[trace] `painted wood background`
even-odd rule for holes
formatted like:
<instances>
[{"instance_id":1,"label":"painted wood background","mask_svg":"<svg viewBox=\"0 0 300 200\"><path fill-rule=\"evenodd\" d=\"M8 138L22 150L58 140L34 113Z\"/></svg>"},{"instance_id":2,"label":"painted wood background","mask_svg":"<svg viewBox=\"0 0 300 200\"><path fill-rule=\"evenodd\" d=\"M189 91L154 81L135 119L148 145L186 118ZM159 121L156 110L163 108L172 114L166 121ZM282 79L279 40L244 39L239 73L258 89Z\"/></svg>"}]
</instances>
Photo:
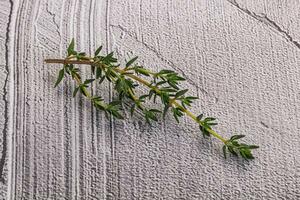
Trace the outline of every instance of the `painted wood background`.
<instances>
[{"instance_id":1,"label":"painted wood background","mask_svg":"<svg viewBox=\"0 0 300 200\"><path fill-rule=\"evenodd\" d=\"M138 0L134 1L118 0L51 0L0 0L0 189L0 199L248 199L300 199L300 10L299 0L250 1L234 0ZM78 49L92 53L98 45L103 44L106 52L115 50L120 58L127 58L138 54L142 64L154 70L163 68L174 69L186 77L188 81L184 86L190 88L190 94L200 96L192 111L218 117L219 122L218 131L227 137L235 133L247 135L246 142L258 144L262 147L254 153L257 159L248 163L235 158L225 160L221 153L221 143L214 139L206 139L201 136L196 125L185 117L179 125L169 115L167 122L160 122L152 127L146 126L140 115L124 121L107 120L102 112L97 112L82 98L70 98L74 84L70 79L54 90L53 85L60 65L47 65L42 61L46 58L64 57L66 46L73 36L76 40ZM108 99L112 97L111 85L104 85L96 90ZM195 132L199 137L192 137ZM82 69L88 75L88 70Z\"/></svg>"}]
</instances>

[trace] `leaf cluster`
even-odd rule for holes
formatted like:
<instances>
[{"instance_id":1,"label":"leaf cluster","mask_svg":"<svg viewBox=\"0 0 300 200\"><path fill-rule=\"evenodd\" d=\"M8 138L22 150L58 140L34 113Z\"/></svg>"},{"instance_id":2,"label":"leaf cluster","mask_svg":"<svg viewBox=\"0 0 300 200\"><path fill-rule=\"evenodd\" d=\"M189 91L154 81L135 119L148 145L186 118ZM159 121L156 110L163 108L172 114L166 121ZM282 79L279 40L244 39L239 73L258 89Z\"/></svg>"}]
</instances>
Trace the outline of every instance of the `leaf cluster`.
<instances>
[{"instance_id":1,"label":"leaf cluster","mask_svg":"<svg viewBox=\"0 0 300 200\"><path fill-rule=\"evenodd\" d=\"M153 122L158 121L160 116L164 118L170 111L177 122L179 123L179 119L187 113L195 122L199 124L199 128L204 136L214 136L224 142L223 150L225 158L228 152L236 156L239 155L246 159L254 159L251 150L259 147L255 145L248 145L237 141L245 136L243 135L233 135L230 139L226 140L213 131L213 127L217 125L216 118L210 117L204 117L202 113L196 117L187 110L198 97L187 95L189 89L182 89L180 85L185 79L176 72L168 69L163 69L156 73L151 71L136 63L139 57L134 57L126 62L125 66L121 68L117 58L115 57L113 52L103 55L101 54L102 46L96 49L94 53L94 57L88 57L85 52L78 52L74 50L75 44L73 38L67 49L67 57L65 60L63 68L59 71L55 87L62 81L64 77L68 75L75 80L77 84L73 92L74 98L79 92L90 100L93 106L99 110L104 111L107 117L112 116L118 119L124 119L122 114L123 110L123 103L129 101L131 116L136 110L140 110L144 117L147 123L151 124ZM117 100L113 100L110 102L105 102L103 98L98 95L92 96L88 90L91 84L96 85L101 84L106 80L111 83L118 96ZM79 68L75 68L71 61L89 61L92 73L92 77L82 81ZM162 109L152 108L147 108L144 104L148 101L152 101L156 103L157 99L161 99ZM149 90L144 94L138 97L136 91L140 85L145 85Z\"/></svg>"},{"instance_id":2,"label":"leaf cluster","mask_svg":"<svg viewBox=\"0 0 300 200\"><path fill-rule=\"evenodd\" d=\"M109 113L110 114L118 119L124 119L121 113L120 112L121 102L119 101L113 101L108 104L104 102L103 98L99 97L100 96L96 96L91 99L91 100L94 106L98 109L104 111L107 117L109 117Z\"/></svg>"},{"instance_id":3,"label":"leaf cluster","mask_svg":"<svg viewBox=\"0 0 300 200\"><path fill-rule=\"evenodd\" d=\"M201 118L203 118L203 114L201 114L197 116L197 119L199 124L199 128L200 130L203 134L203 136L209 136L211 135L209 131L207 130L212 130L212 126L216 126L218 124L215 122L216 118L211 117L207 117L203 119Z\"/></svg>"},{"instance_id":4,"label":"leaf cluster","mask_svg":"<svg viewBox=\"0 0 300 200\"><path fill-rule=\"evenodd\" d=\"M244 135L233 135L225 144L223 147L223 151L225 159L227 156L227 152L231 153L232 155L236 156L240 155L242 157L246 159L254 159L254 157L252 154L251 150L259 148L259 146L255 145L248 145L243 143L239 143L238 140L246 136Z\"/></svg>"}]
</instances>

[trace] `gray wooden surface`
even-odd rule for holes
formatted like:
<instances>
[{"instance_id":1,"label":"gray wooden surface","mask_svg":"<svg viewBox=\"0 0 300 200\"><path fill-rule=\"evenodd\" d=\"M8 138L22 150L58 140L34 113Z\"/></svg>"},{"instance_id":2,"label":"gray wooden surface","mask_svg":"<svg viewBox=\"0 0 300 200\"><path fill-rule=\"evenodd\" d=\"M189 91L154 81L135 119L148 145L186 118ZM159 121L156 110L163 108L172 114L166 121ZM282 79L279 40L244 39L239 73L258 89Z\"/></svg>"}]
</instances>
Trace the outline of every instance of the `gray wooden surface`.
<instances>
[{"instance_id":1,"label":"gray wooden surface","mask_svg":"<svg viewBox=\"0 0 300 200\"><path fill-rule=\"evenodd\" d=\"M112 1L96 0L30 0L0 0L0 182L0 199L244 199L300 199L300 66L300 2L295 0L284 1L198 0L185 1L177 0L142 0L136 1L116 0ZM160 122L152 127L147 127L140 116L122 121L108 121L101 112L97 112L82 98L70 98L74 85L70 79L57 88L53 88L59 66L43 64L44 58L64 57L67 44L72 36L76 39L78 49L91 52L101 43L106 47L105 51L117 51L119 58L127 58L138 54L142 64L154 70L163 68L174 69L186 77L188 81L184 86L190 88L190 93L200 98L192 109L196 112L202 112L218 118L220 126L216 129L226 137L235 133L247 135L246 142L258 144L262 147L254 153L257 159L248 163L234 158L224 160L221 151L221 144L215 139L204 139L199 132L197 126L187 118L182 119L182 124L177 124L169 115L167 122ZM111 98L112 92L108 84L97 89L102 95ZM195 139L192 134L200 134Z\"/></svg>"}]
</instances>

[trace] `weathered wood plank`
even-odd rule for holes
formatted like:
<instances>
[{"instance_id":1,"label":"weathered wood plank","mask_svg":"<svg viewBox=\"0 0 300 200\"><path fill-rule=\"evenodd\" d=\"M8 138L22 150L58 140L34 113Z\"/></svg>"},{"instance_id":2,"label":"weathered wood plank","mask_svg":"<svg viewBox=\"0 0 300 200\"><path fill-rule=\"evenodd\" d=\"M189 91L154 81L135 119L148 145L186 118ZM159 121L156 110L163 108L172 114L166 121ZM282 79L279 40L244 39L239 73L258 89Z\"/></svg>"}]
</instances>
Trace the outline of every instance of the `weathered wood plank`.
<instances>
[{"instance_id":1,"label":"weathered wood plank","mask_svg":"<svg viewBox=\"0 0 300 200\"><path fill-rule=\"evenodd\" d=\"M109 128L103 114L92 111L90 105L81 99L71 99L71 87L73 83L69 81L55 90L53 86L59 66L53 66L45 65L43 60L48 57L60 57L65 55L65 49L69 39L75 37L78 42L78 47L89 52L94 49L91 43L100 43L100 39L105 41L105 31L99 32L105 28L105 20L101 19L106 15L101 12L105 5L102 1L24 1L16 4L18 12L13 40L16 45L13 49L15 60L14 82L16 86L15 93L15 101L14 142L13 151L15 151L12 166L12 181L11 199L71 199L76 198L91 199L104 198L106 194L106 158L109 151L109 145L106 145L106 134ZM92 32L100 33L93 35Z\"/></svg>"},{"instance_id":2,"label":"weathered wood plank","mask_svg":"<svg viewBox=\"0 0 300 200\"><path fill-rule=\"evenodd\" d=\"M9 103L10 99L9 92L9 75L10 71L8 63L8 52L7 52L9 40L8 36L10 20L11 20L11 5L9 1L1 1L0 4L0 48L0 81L0 109L1 113L0 118L0 199L5 199L7 195L8 187L8 182L9 170L8 166L9 152L8 145L10 136L8 131L9 127L9 116L10 118Z\"/></svg>"},{"instance_id":3,"label":"weathered wood plank","mask_svg":"<svg viewBox=\"0 0 300 200\"><path fill-rule=\"evenodd\" d=\"M118 157L116 169L119 173L118 199L129 199L133 196L146 199L263 199L295 198L299 196L299 136L299 69L298 65L299 49L281 29L285 31L285 25L280 29L270 22L279 18L285 22L289 21L290 15L297 16L300 9L292 9L294 2L283 4L293 12L288 15L279 15L276 8L277 4L269 2L266 6L271 20L266 21L246 11L227 1L143 1L131 3L122 0L113 2L111 13L119 13L111 19L112 49L117 49L123 57L130 51L142 56L143 64L154 69L164 67L177 69L187 76L190 88L201 97L197 109L219 118L220 124L218 130L228 136L232 133L239 133L248 135L247 140L259 144L262 148L257 152L258 158L249 164L232 160L224 161L220 154L220 145L201 138L195 139L186 135L190 132L198 133L196 125L190 124L189 120L184 121L191 127L177 126L174 121L161 125L158 129L148 130L136 137L134 129L129 125L124 127L125 136L120 136L117 142ZM246 6L243 1L240 6ZM257 5L255 1L250 5ZM147 132L152 133L147 137Z\"/></svg>"},{"instance_id":4,"label":"weathered wood plank","mask_svg":"<svg viewBox=\"0 0 300 200\"><path fill-rule=\"evenodd\" d=\"M299 11L297 1L284 1L266 2L229 0L159 1L99 1L95 0L53 1L40 0L36 1L1 1L0 22L0 59L6 61L0 64L0 107L1 111L0 122L0 167L5 166L1 172L0 198L15 199L295 199L300 198L300 154L299 123L300 107L299 30L298 21ZM257 160L248 163L232 158L224 160L221 153L221 144L214 139L206 139L201 136L196 125L185 117L179 125L169 115L166 122L161 122L151 127L147 126L141 116L137 115L125 121L107 120L101 112L97 112L81 97L71 98L73 83L69 80L57 88L52 88L60 65L45 65L43 59L51 57L64 57L67 43L73 37L77 40L77 48L92 53L97 45L104 44L106 51L116 50L119 57L128 58L135 54L139 56L142 64L154 70L165 68L177 70L188 79L184 87L190 88L190 93L200 98L193 110L217 117L219 121L218 131L227 136L236 133L247 135L247 141L258 144L262 147L256 152ZM93 90L109 100L114 95L109 84ZM83 69L85 75L90 76L89 69Z\"/></svg>"}]
</instances>

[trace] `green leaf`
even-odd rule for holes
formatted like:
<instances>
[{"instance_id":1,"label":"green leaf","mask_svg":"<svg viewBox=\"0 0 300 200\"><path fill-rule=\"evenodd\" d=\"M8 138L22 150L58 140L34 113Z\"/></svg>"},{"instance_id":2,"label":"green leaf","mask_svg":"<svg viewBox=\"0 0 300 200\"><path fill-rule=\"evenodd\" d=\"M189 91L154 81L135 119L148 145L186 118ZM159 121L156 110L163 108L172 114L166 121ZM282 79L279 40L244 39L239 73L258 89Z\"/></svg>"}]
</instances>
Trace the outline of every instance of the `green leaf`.
<instances>
[{"instance_id":1,"label":"green leaf","mask_svg":"<svg viewBox=\"0 0 300 200\"><path fill-rule=\"evenodd\" d=\"M248 145L248 149L256 149L260 147L256 145Z\"/></svg>"},{"instance_id":2,"label":"green leaf","mask_svg":"<svg viewBox=\"0 0 300 200\"><path fill-rule=\"evenodd\" d=\"M168 105L170 100L170 98L168 94L169 93L164 92L163 91L160 95L162 103L165 105Z\"/></svg>"},{"instance_id":3,"label":"green leaf","mask_svg":"<svg viewBox=\"0 0 300 200\"><path fill-rule=\"evenodd\" d=\"M157 82L156 85L157 86L161 85L166 83L166 81L159 81L161 82Z\"/></svg>"},{"instance_id":4,"label":"green leaf","mask_svg":"<svg viewBox=\"0 0 300 200\"><path fill-rule=\"evenodd\" d=\"M155 121L159 121L158 120L155 113L157 112L152 111L157 109L152 109L150 110L145 110L144 112L145 118L148 124L149 123L151 126L151 120Z\"/></svg>"},{"instance_id":5,"label":"green leaf","mask_svg":"<svg viewBox=\"0 0 300 200\"><path fill-rule=\"evenodd\" d=\"M102 75L102 69L99 67L97 67L96 70L96 79L99 79Z\"/></svg>"},{"instance_id":6,"label":"green leaf","mask_svg":"<svg viewBox=\"0 0 300 200\"><path fill-rule=\"evenodd\" d=\"M133 58L126 63L126 68L127 68L133 64L137 59L138 57L137 56Z\"/></svg>"},{"instance_id":7,"label":"green leaf","mask_svg":"<svg viewBox=\"0 0 300 200\"><path fill-rule=\"evenodd\" d=\"M190 96L186 97L187 100L193 100L198 99L198 97Z\"/></svg>"},{"instance_id":8,"label":"green leaf","mask_svg":"<svg viewBox=\"0 0 300 200\"><path fill-rule=\"evenodd\" d=\"M165 74L173 73L175 72L171 70L167 70L163 69L165 70L160 70L158 74L160 75Z\"/></svg>"},{"instance_id":9,"label":"green leaf","mask_svg":"<svg viewBox=\"0 0 300 200\"><path fill-rule=\"evenodd\" d=\"M177 108L173 107L172 109L173 113L173 115L176 121L179 123L179 117L183 116L183 114L181 110L179 109L181 108Z\"/></svg>"},{"instance_id":10,"label":"green leaf","mask_svg":"<svg viewBox=\"0 0 300 200\"><path fill-rule=\"evenodd\" d=\"M106 58L110 58L113 57L114 53L113 51L109 53L106 57Z\"/></svg>"},{"instance_id":11,"label":"green leaf","mask_svg":"<svg viewBox=\"0 0 300 200\"><path fill-rule=\"evenodd\" d=\"M230 140L233 140L231 141L236 140L237 140L242 138L246 136L244 135L235 135L231 137Z\"/></svg>"},{"instance_id":12,"label":"green leaf","mask_svg":"<svg viewBox=\"0 0 300 200\"><path fill-rule=\"evenodd\" d=\"M159 89L163 92L170 93L172 93L176 92L178 91L174 89L169 87L164 87ZM171 96L170 94L169 96Z\"/></svg>"},{"instance_id":13,"label":"green leaf","mask_svg":"<svg viewBox=\"0 0 300 200\"><path fill-rule=\"evenodd\" d=\"M99 82L100 85L104 80L106 76L102 76Z\"/></svg>"},{"instance_id":14,"label":"green leaf","mask_svg":"<svg viewBox=\"0 0 300 200\"><path fill-rule=\"evenodd\" d=\"M224 144L223 148L222 148L225 159L227 158L227 154L226 149L227 151L227 146L225 145Z\"/></svg>"},{"instance_id":15,"label":"green leaf","mask_svg":"<svg viewBox=\"0 0 300 200\"><path fill-rule=\"evenodd\" d=\"M167 113L170 107L169 105L165 105L163 112L163 119L165 119Z\"/></svg>"},{"instance_id":16,"label":"green leaf","mask_svg":"<svg viewBox=\"0 0 300 200\"><path fill-rule=\"evenodd\" d=\"M179 119L177 115L174 113L173 114L173 115L175 119L177 122L178 123L179 123Z\"/></svg>"},{"instance_id":17,"label":"green leaf","mask_svg":"<svg viewBox=\"0 0 300 200\"><path fill-rule=\"evenodd\" d=\"M182 77L178 76L176 76L176 80L179 81L185 81L186 79Z\"/></svg>"},{"instance_id":18,"label":"green leaf","mask_svg":"<svg viewBox=\"0 0 300 200\"><path fill-rule=\"evenodd\" d=\"M84 52L79 52L77 55L78 58L81 58L85 56L87 54Z\"/></svg>"},{"instance_id":19,"label":"green leaf","mask_svg":"<svg viewBox=\"0 0 300 200\"><path fill-rule=\"evenodd\" d=\"M85 86L86 85L91 83L96 79L88 79L84 81Z\"/></svg>"},{"instance_id":20,"label":"green leaf","mask_svg":"<svg viewBox=\"0 0 300 200\"><path fill-rule=\"evenodd\" d=\"M232 146L227 146L228 151L234 155L234 156L238 156L238 154L237 154Z\"/></svg>"},{"instance_id":21,"label":"green leaf","mask_svg":"<svg viewBox=\"0 0 300 200\"><path fill-rule=\"evenodd\" d=\"M217 119L212 117L208 117L206 118L205 118L204 122L207 122L216 120Z\"/></svg>"},{"instance_id":22,"label":"green leaf","mask_svg":"<svg viewBox=\"0 0 300 200\"><path fill-rule=\"evenodd\" d=\"M145 76L149 76L149 74L148 70L145 69L141 67L136 67L135 70L136 73L139 73L145 75Z\"/></svg>"},{"instance_id":23,"label":"green leaf","mask_svg":"<svg viewBox=\"0 0 300 200\"><path fill-rule=\"evenodd\" d=\"M98 48L97 49L94 54L96 56L98 56L101 50L102 50L102 46L101 46Z\"/></svg>"},{"instance_id":24,"label":"green leaf","mask_svg":"<svg viewBox=\"0 0 300 200\"><path fill-rule=\"evenodd\" d=\"M78 74L79 70L79 68L72 68L70 71L70 73L73 79L74 78L76 77L80 79L80 75Z\"/></svg>"},{"instance_id":25,"label":"green leaf","mask_svg":"<svg viewBox=\"0 0 300 200\"><path fill-rule=\"evenodd\" d=\"M168 81L169 85L177 90L180 88L178 87L176 82L174 82Z\"/></svg>"},{"instance_id":26,"label":"green leaf","mask_svg":"<svg viewBox=\"0 0 300 200\"><path fill-rule=\"evenodd\" d=\"M148 97L150 95L141 95L139 98L139 100L143 100L142 101Z\"/></svg>"},{"instance_id":27,"label":"green leaf","mask_svg":"<svg viewBox=\"0 0 300 200\"><path fill-rule=\"evenodd\" d=\"M115 117L118 119L124 119L124 118L118 111L114 110L113 109L110 113Z\"/></svg>"},{"instance_id":28,"label":"green leaf","mask_svg":"<svg viewBox=\"0 0 300 200\"><path fill-rule=\"evenodd\" d=\"M85 84L81 84L79 87L80 92L85 96L88 96L88 94L86 90L86 86L87 87Z\"/></svg>"},{"instance_id":29,"label":"green leaf","mask_svg":"<svg viewBox=\"0 0 300 200\"><path fill-rule=\"evenodd\" d=\"M112 106L120 105L121 103L121 101L113 101L108 104Z\"/></svg>"},{"instance_id":30,"label":"green leaf","mask_svg":"<svg viewBox=\"0 0 300 200\"><path fill-rule=\"evenodd\" d=\"M95 66L91 65L91 68L92 74L95 74Z\"/></svg>"},{"instance_id":31,"label":"green leaf","mask_svg":"<svg viewBox=\"0 0 300 200\"><path fill-rule=\"evenodd\" d=\"M74 39L73 37L67 49L68 56L72 55L74 51L75 41L74 43Z\"/></svg>"},{"instance_id":32,"label":"green leaf","mask_svg":"<svg viewBox=\"0 0 300 200\"><path fill-rule=\"evenodd\" d=\"M113 67L116 67L111 65L113 64L112 63L118 62L117 61L117 59L113 57L114 52L109 53L107 56L106 56L102 58L102 63L108 65L109 65Z\"/></svg>"},{"instance_id":33,"label":"green leaf","mask_svg":"<svg viewBox=\"0 0 300 200\"><path fill-rule=\"evenodd\" d=\"M209 137L210 135L210 133L206 130L208 127L204 125L203 126L199 125L199 128L202 133L204 137L207 136Z\"/></svg>"},{"instance_id":34,"label":"green leaf","mask_svg":"<svg viewBox=\"0 0 300 200\"><path fill-rule=\"evenodd\" d=\"M207 125L211 126L215 126L219 123L207 123Z\"/></svg>"},{"instance_id":35,"label":"green leaf","mask_svg":"<svg viewBox=\"0 0 300 200\"><path fill-rule=\"evenodd\" d=\"M155 93L156 92L152 89L150 90L148 95L149 99L150 100Z\"/></svg>"},{"instance_id":36,"label":"green leaf","mask_svg":"<svg viewBox=\"0 0 300 200\"><path fill-rule=\"evenodd\" d=\"M75 97L77 93L78 92L80 87L76 87L73 93L73 97Z\"/></svg>"},{"instance_id":37,"label":"green leaf","mask_svg":"<svg viewBox=\"0 0 300 200\"><path fill-rule=\"evenodd\" d=\"M58 76L57 80L54 87L58 87L56 86L61 82L63 78L65 73L65 69L64 68L60 70Z\"/></svg>"},{"instance_id":38,"label":"green leaf","mask_svg":"<svg viewBox=\"0 0 300 200\"><path fill-rule=\"evenodd\" d=\"M203 118L203 114L201 114L197 116L197 119L200 120Z\"/></svg>"},{"instance_id":39,"label":"green leaf","mask_svg":"<svg viewBox=\"0 0 300 200\"><path fill-rule=\"evenodd\" d=\"M184 95L188 90L189 89L184 89L186 90L182 90L176 93L175 96L177 98Z\"/></svg>"},{"instance_id":40,"label":"green leaf","mask_svg":"<svg viewBox=\"0 0 300 200\"><path fill-rule=\"evenodd\" d=\"M150 109L149 111L157 113L161 113L161 111L157 109Z\"/></svg>"},{"instance_id":41,"label":"green leaf","mask_svg":"<svg viewBox=\"0 0 300 200\"><path fill-rule=\"evenodd\" d=\"M250 150L248 149L241 149L240 152L240 154L243 158L248 159L254 159L254 158Z\"/></svg>"},{"instance_id":42,"label":"green leaf","mask_svg":"<svg viewBox=\"0 0 300 200\"><path fill-rule=\"evenodd\" d=\"M92 100L96 102L100 101L104 101L102 100L104 99L99 96L95 96L91 98L93 99Z\"/></svg>"}]
</instances>

